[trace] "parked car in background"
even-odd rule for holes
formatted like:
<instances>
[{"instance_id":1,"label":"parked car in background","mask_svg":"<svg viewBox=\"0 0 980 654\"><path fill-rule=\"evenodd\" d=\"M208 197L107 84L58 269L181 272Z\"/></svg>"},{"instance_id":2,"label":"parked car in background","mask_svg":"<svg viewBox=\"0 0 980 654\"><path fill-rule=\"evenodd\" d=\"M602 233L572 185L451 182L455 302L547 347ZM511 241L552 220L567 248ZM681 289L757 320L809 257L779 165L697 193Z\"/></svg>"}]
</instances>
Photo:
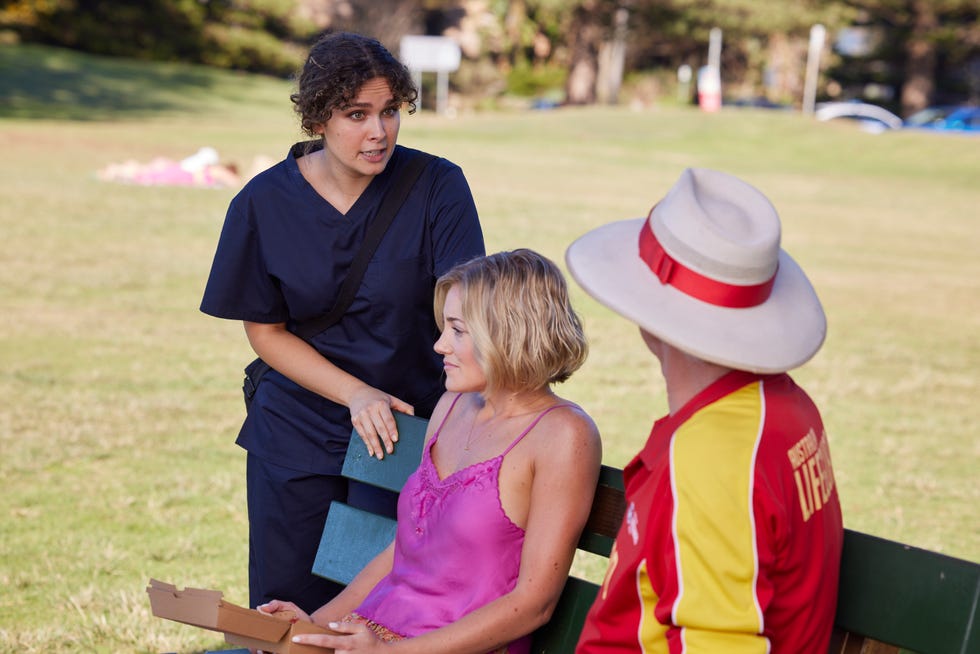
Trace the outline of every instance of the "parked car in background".
<instances>
[{"instance_id":1,"label":"parked car in background","mask_svg":"<svg viewBox=\"0 0 980 654\"><path fill-rule=\"evenodd\" d=\"M856 101L848 101L846 102L832 102L820 103L816 105L814 115L817 120L824 121L836 119L848 119L858 121L862 130L877 133L893 129L900 129L903 125L902 119L898 116L880 106Z\"/></svg>"},{"instance_id":2,"label":"parked car in background","mask_svg":"<svg viewBox=\"0 0 980 654\"><path fill-rule=\"evenodd\" d=\"M926 108L912 115L903 122L903 128L959 132L973 132L980 133L980 106L966 105L968 106L940 106Z\"/></svg>"}]
</instances>

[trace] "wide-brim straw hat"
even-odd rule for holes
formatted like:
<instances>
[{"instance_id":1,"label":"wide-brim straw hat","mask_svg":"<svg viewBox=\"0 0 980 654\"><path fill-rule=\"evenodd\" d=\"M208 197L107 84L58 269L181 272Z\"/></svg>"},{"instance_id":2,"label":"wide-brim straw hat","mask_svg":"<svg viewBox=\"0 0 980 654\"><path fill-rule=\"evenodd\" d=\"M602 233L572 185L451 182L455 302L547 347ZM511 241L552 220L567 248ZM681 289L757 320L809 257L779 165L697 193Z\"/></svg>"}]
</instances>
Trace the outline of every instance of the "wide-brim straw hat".
<instances>
[{"instance_id":1,"label":"wide-brim straw hat","mask_svg":"<svg viewBox=\"0 0 980 654\"><path fill-rule=\"evenodd\" d=\"M590 231L572 243L565 255L570 274L592 297L666 343L696 357L722 366L761 373L786 372L805 363L819 350L826 336L826 320L820 301L802 269L780 246L780 219L773 205L759 190L730 174L706 169L687 169L645 220L641 218L611 223Z\"/></svg>"}]
</instances>

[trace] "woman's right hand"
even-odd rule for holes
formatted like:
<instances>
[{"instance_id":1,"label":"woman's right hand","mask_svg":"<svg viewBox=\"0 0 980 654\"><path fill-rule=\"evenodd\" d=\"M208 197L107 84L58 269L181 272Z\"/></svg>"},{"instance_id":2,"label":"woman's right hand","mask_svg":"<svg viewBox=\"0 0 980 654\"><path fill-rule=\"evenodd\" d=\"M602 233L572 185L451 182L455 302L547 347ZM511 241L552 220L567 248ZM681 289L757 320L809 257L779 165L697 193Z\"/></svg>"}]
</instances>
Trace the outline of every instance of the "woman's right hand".
<instances>
[{"instance_id":1,"label":"woman's right hand","mask_svg":"<svg viewBox=\"0 0 980 654\"><path fill-rule=\"evenodd\" d=\"M353 425L361 436L371 456L382 459L386 452L390 454L397 439L397 429L392 410L414 415L413 406L368 384L339 368L322 356L309 344L287 330L285 323L267 324L244 321L246 334L253 349L266 363L299 385L332 401L346 405L349 409Z\"/></svg>"},{"instance_id":2,"label":"woman's right hand","mask_svg":"<svg viewBox=\"0 0 980 654\"><path fill-rule=\"evenodd\" d=\"M392 412L397 411L414 416L414 406L368 385L365 385L352 394L348 405L350 411L352 424L366 445L369 455L382 460L385 453L392 454L398 438L397 427Z\"/></svg>"}]
</instances>

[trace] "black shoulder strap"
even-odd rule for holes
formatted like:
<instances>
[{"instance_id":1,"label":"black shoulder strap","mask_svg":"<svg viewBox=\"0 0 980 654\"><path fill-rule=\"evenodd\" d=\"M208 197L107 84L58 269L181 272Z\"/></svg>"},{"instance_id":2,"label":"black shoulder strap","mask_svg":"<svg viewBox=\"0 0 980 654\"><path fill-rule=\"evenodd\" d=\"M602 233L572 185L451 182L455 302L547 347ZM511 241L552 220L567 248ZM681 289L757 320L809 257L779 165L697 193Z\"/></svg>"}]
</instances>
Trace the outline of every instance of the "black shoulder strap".
<instances>
[{"instance_id":1,"label":"black shoulder strap","mask_svg":"<svg viewBox=\"0 0 980 654\"><path fill-rule=\"evenodd\" d=\"M353 261L339 292L335 304L328 314L296 326L295 333L306 341L334 324L344 315L352 302L360 285L367 267L385 233L423 170L436 156L423 152L419 152L410 158L398 178L385 194L377 213L368 228L361 247Z\"/></svg>"}]
</instances>

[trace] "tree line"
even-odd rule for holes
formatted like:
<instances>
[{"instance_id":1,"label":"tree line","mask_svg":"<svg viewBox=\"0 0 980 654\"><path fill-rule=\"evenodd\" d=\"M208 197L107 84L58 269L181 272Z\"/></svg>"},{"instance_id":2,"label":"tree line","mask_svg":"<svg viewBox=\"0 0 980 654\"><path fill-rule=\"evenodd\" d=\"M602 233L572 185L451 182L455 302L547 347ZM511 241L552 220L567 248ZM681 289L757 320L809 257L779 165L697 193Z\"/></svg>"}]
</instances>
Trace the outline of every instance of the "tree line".
<instances>
[{"instance_id":1,"label":"tree line","mask_svg":"<svg viewBox=\"0 0 980 654\"><path fill-rule=\"evenodd\" d=\"M459 94L473 96L553 94L556 103L581 104L622 101L623 85L632 85L633 96L664 94L677 87L676 70L696 70L705 65L711 29L722 31L721 70L727 99L792 104L800 102L809 33L814 24L824 25L829 38L822 55L820 99L866 99L906 115L933 103L954 103L980 100L980 4L975 0L661 0L489 0L483 4L459 0L143 0L137 4L112 0L0 0L0 39L39 42L99 54L165 61L184 61L281 76L293 74L309 44L322 32L343 29L374 35L396 53L399 39L406 34L448 35L461 45L465 62L452 81Z\"/></svg>"}]
</instances>

